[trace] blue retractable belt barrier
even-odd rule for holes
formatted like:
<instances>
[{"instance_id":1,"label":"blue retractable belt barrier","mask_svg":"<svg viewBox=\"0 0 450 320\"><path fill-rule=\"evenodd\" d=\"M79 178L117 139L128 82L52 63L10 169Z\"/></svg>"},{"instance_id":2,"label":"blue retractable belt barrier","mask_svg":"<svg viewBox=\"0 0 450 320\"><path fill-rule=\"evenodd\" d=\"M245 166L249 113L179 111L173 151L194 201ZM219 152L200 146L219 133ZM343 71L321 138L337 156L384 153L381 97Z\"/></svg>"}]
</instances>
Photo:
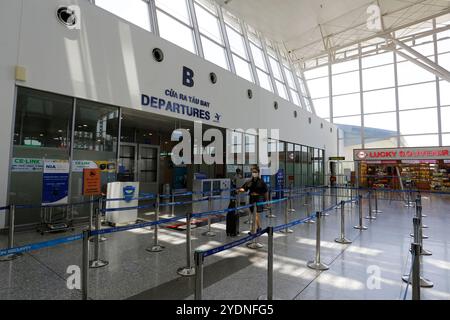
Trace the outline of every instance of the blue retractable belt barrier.
<instances>
[{"instance_id":1,"label":"blue retractable belt barrier","mask_svg":"<svg viewBox=\"0 0 450 320\"><path fill-rule=\"evenodd\" d=\"M9 206L3 206L5 207L0 207L0 211L7 210L11 207Z\"/></svg>"},{"instance_id":2,"label":"blue retractable belt barrier","mask_svg":"<svg viewBox=\"0 0 450 320\"><path fill-rule=\"evenodd\" d=\"M248 236L244 238L240 239L228 244L220 246L216 248L212 249L202 252L202 254L204 258L232 248L243 244L261 236L262 235L268 232L268 228L254 234Z\"/></svg>"},{"instance_id":3,"label":"blue retractable belt barrier","mask_svg":"<svg viewBox=\"0 0 450 320\"><path fill-rule=\"evenodd\" d=\"M83 239L83 234L80 234L71 236L68 237L60 238L43 242L26 245L12 248L8 249L0 250L0 257L3 256L14 254L24 253L41 249L55 246L76 241Z\"/></svg>"},{"instance_id":4,"label":"blue retractable belt barrier","mask_svg":"<svg viewBox=\"0 0 450 320\"><path fill-rule=\"evenodd\" d=\"M152 227L152 226L165 224L178 221L186 218L184 217L176 217L172 218L164 219L157 221L140 223L127 226L116 227L98 230L95 230L91 232L91 236L101 235L114 233L119 232L132 230L136 229L140 229L148 227Z\"/></svg>"}]
</instances>

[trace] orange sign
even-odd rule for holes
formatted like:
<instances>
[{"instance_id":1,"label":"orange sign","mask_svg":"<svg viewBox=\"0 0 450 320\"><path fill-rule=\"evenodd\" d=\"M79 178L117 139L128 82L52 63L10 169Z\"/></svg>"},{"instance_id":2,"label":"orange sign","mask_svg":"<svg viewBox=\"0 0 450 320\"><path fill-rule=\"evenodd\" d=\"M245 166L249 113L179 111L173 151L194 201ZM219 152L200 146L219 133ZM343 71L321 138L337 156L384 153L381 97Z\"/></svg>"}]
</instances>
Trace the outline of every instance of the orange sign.
<instances>
[{"instance_id":1,"label":"orange sign","mask_svg":"<svg viewBox=\"0 0 450 320\"><path fill-rule=\"evenodd\" d=\"M99 169L84 169L83 172L83 195L88 196L102 195L101 194L101 170Z\"/></svg>"}]
</instances>

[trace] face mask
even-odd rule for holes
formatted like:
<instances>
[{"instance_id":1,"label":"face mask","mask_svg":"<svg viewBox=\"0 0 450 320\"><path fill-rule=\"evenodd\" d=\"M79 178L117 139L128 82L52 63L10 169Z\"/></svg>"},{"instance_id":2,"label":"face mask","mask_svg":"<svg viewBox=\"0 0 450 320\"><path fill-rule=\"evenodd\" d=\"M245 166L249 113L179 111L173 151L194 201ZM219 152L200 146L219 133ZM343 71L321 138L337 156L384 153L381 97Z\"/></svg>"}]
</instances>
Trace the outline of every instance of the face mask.
<instances>
[{"instance_id":1,"label":"face mask","mask_svg":"<svg viewBox=\"0 0 450 320\"><path fill-rule=\"evenodd\" d=\"M252 173L252 177L254 178L258 178L259 176L259 174L257 173Z\"/></svg>"}]
</instances>

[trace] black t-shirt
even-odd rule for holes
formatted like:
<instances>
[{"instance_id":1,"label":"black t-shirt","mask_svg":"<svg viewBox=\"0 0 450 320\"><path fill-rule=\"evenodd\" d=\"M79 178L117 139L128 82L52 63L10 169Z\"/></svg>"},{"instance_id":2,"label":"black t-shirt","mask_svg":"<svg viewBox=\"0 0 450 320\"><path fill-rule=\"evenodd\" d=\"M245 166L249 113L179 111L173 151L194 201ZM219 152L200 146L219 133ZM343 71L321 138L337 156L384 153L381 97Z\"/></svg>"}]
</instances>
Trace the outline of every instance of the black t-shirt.
<instances>
[{"instance_id":1,"label":"black t-shirt","mask_svg":"<svg viewBox=\"0 0 450 320\"><path fill-rule=\"evenodd\" d=\"M265 195L268 191L268 188L265 182L260 178L252 178L252 179L245 183L242 188L246 191L250 191L250 194L257 194L261 196Z\"/></svg>"}]
</instances>

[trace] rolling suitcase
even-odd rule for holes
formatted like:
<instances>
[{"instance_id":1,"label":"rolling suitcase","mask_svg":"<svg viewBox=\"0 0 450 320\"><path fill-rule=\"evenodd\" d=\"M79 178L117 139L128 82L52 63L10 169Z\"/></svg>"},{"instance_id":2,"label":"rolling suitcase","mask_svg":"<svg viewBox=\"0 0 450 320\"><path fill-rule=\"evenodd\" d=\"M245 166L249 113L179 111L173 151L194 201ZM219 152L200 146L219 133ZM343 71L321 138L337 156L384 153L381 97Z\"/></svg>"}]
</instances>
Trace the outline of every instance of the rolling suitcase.
<instances>
[{"instance_id":1,"label":"rolling suitcase","mask_svg":"<svg viewBox=\"0 0 450 320\"><path fill-rule=\"evenodd\" d=\"M226 232L227 236L229 236L234 237L239 235L239 215L237 211L231 211L227 213L226 220ZM228 208L230 209L232 208L236 208L236 200L231 200Z\"/></svg>"}]
</instances>

